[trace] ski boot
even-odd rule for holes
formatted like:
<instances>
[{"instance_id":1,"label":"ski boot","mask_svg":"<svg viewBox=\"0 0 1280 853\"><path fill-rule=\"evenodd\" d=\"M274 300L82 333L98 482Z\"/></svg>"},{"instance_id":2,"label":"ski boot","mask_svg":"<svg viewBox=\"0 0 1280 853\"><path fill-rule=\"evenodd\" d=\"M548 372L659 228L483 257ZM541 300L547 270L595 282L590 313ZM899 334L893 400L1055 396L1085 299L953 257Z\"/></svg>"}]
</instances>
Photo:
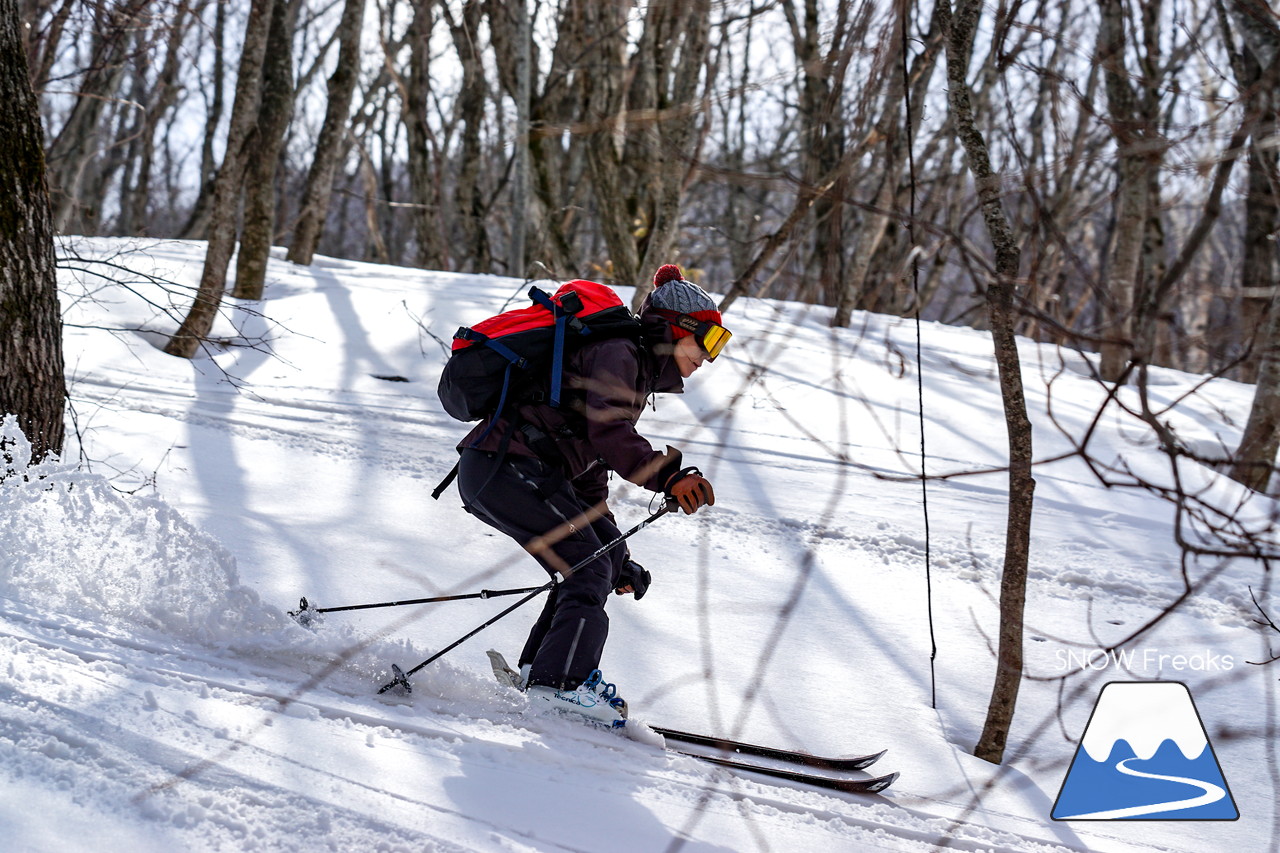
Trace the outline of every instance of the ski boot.
<instances>
[{"instance_id":1,"label":"ski boot","mask_svg":"<svg viewBox=\"0 0 1280 853\"><path fill-rule=\"evenodd\" d=\"M575 690L562 690L546 685L535 685L528 688L527 693L532 703L537 703L535 707L540 706L544 703L554 709L577 714L612 728L625 728L627 717L627 706L625 700L618 696L615 685L603 681L601 672L597 669Z\"/></svg>"}]
</instances>

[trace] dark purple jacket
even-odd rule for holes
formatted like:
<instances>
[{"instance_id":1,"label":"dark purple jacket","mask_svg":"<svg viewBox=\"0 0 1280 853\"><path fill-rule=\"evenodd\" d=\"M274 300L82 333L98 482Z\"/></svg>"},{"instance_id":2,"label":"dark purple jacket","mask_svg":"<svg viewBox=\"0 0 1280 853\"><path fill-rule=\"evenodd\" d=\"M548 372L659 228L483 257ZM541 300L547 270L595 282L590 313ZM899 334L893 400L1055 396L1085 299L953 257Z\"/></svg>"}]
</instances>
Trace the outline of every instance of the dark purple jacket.
<instances>
[{"instance_id":1,"label":"dark purple jacket","mask_svg":"<svg viewBox=\"0 0 1280 853\"><path fill-rule=\"evenodd\" d=\"M615 471L635 485L662 492L668 478L682 466L680 452L669 446L666 453L656 450L635 428L650 393L682 393L683 381L673 356L670 329L665 323L646 322L643 344L627 338L614 338L584 346L566 359L563 382L565 391L559 409L547 403L528 403L518 406L519 424L528 424L553 440L559 458L549 458L535 450L526 431L512 429L511 417L502 417L486 435L492 417L480 422L457 447L461 452L483 435L475 449L497 453L508 433L507 454L539 458L560 470L583 499L592 504L608 499L608 472Z\"/></svg>"}]
</instances>

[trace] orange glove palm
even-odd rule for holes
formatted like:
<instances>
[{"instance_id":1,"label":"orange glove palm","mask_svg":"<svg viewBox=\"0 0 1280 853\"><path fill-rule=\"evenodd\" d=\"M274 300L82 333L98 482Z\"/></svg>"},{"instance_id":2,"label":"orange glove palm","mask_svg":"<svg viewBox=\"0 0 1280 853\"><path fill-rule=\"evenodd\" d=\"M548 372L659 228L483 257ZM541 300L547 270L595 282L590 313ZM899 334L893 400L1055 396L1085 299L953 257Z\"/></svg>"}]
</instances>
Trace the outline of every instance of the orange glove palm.
<instances>
[{"instance_id":1,"label":"orange glove palm","mask_svg":"<svg viewBox=\"0 0 1280 853\"><path fill-rule=\"evenodd\" d=\"M667 494L675 499L685 514L692 514L703 506L715 505L714 492L711 485L696 468L689 468L679 472L672 477L667 486Z\"/></svg>"}]
</instances>

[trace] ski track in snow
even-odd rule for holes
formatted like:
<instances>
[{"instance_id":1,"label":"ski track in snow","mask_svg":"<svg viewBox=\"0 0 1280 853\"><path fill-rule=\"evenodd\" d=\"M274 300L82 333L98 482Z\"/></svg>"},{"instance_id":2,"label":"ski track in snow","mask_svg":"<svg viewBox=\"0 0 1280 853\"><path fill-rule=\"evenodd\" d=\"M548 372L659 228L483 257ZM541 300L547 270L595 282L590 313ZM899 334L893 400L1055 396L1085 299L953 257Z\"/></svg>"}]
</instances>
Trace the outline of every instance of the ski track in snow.
<instances>
[{"instance_id":1,"label":"ski track in snow","mask_svg":"<svg viewBox=\"0 0 1280 853\"><path fill-rule=\"evenodd\" d=\"M420 696L386 703L405 717L379 716L371 689L346 695L325 687L289 691L299 674L243 660L106 635L87 624L67 626L9 610L0 612L0 647L9 659L8 678L0 678L0 765L15 748L43 755L41 784L70 788L85 805L127 798L163 832L198 830L208 850L284 850L311 836L334 849L353 849L376 838L390 850L486 850L486 840L463 844L429 829L442 820L511 840L510 824L452 810L406 790L389 792L395 807L388 810L388 781L336 767L282 732L294 720L325 723L345 740L467 767L469 772L535 774L544 785L588 762L603 768L585 777L596 790L616 791L661 808L672 804L699 813L734 815L750 805L750 821L789 825L799 839L818 828L829 841L841 837L859 850L931 851L944 831L952 849L979 851L1051 851L1059 848L1032 837L950 823L914 809L780 787L711 768L693 759L665 755L615 735L556 718L497 714L494 721L416 711ZM515 849L589 851L596 846L552 843L534 833ZM515 757L529 747L541 751L536 766ZM206 707L221 716L206 721ZM223 745L210 756L207 744ZM555 750L542 745L552 737Z\"/></svg>"},{"instance_id":2,"label":"ski track in snow","mask_svg":"<svg viewBox=\"0 0 1280 853\"><path fill-rule=\"evenodd\" d=\"M324 389L308 389L313 398L292 396L306 389L238 391L223 382L206 395L144 379L81 377L76 384L74 398L93 404L144 412L193 427L218 430L238 438L272 442L293 450L341 459L356 458L382 469L433 482L443 476L456 459L451 443L425 454L413 455L424 429L460 432L457 423L425 402L393 394L344 393L336 396ZM835 518L821 525L804 520L740 514L726 507L717 519L727 528L775 530L779 539L807 538L819 545L844 545L877 562L922 565L926 545L915 518L920 513L916 493L910 493L893 515L903 522L880 523L875 533ZM1028 574L1041 593L1072 599L1092 598L1101 594L1159 608L1182 592L1178 585L1159 586L1115 570L1096 571L1106 552L1074 539L1058 543L1041 539ZM774 457L798 474L829 476L843 466L838 460L804 451L807 441L736 427L736 441L719 441L704 448L724 458L738 458L747 453ZM979 542L940 536L931 544L935 570L962 578L996 583L1002 545L996 540ZM1072 517L1097 514L1096 528L1115 530L1115 539L1140 538L1150 519L1106 509L1091 510L1038 497L1036 515L1038 523L1059 513ZM1001 489L943 482L932 486L930 498L940 515L942 504L961 500L974 518L1002 517L1005 503ZM1236 589L1221 585L1222 595L1199 596L1183 605L1209 619L1238 612L1221 600ZM654 442L677 441L679 425L651 416L645 424ZM841 448L849 457L857 459L864 447L848 443ZM934 459L931 465L963 467L958 460ZM1056 478L1041 471L1036 477L1042 485ZM784 439L798 450L778 449L777 443ZM707 443L685 440L686 448ZM1085 488L1105 491L1101 485L1087 484Z\"/></svg>"}]
</instances>

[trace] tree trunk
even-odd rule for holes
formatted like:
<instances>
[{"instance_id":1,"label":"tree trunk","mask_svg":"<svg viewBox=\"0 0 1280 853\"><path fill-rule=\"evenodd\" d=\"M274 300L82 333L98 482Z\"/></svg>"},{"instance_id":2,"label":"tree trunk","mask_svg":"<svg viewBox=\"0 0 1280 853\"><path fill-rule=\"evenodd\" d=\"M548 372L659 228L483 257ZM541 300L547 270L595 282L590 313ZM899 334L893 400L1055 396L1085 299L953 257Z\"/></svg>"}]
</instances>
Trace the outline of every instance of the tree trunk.
<instances>
[{"instance_id":1,"label":"tree trunk","mask_svg":"<svg viewBox=\"0 0 1280 853\"><path fill-rule=\"evenodd\" d=\"M626 25L631 6L630 0L575 0L581 12L586 42L592 48L584 58L580 73L583 84L587 165L596 202L596 213L612 266L612 279L623 284L636 284L640 276L640 261L634 237L636 211L632 208L624 179L620 141L625 132L624 108L626 91Z\"/></svg>"},{"instance_id":2,"label":"tree trunk","mask_svg":"<svg viewBox=\"0 0 1280 853\"><path fill-rule=\"evenodd\" d=\"M32 87L16 0L0 0L0 126L6 130L0 137L0 415L13 414L33 448L33 462L62 451L64 439L64 407L66 395L53 239L54 233L45 166L43 132L36 99ZM4 473L3 456L0 452L0 478Z\"/></svg>"},{"instance_id":3,"label":"tree trunk","mask_svg":"<svg viewBox=\"0 0 1280 853\"><path fill-rule=\"evenodd\" d=\"M585 145L584 134L564 134L564 129L572 125L581 106L580 85L574 78L575 67L589 51L584 30L582 4L565 3L556 26L556 41L542 91L538 90L537 44L532 42L527 8L522 2L510 3L488 0L488 15L499 79L521 114L521 103L527 104L520 126L527 128L517 140L513 172L513 217L522 220L513 224L513 245L519 230L526 245L519 262L509 271L516 276L528 272L526 262L535 258L554 273L573 277L567 271L579 269L578 250L572 237L584 204L579 200L589 194L588 181L576 179L584 172ZM521 158L526 158L526 203L519 202Z\"/></svg>"},{"instance_id":4,"label":"tree trunk","mask_svg":"<svg viewBox=\"0 0 1280 853\"><path fill-rule=\"evenodd\" d=\"M186 318L164 349L166 353L186 358L194 356L210 332L225 290L227 269L236 244L236 222L243 181L248 159L253 153L249 146L257 120L261 95L263 65L274 3L285 0L252 0L238 72L236 90L224 159L215 181L209 224L208 248L195 300Z\"/></svg>"},{"instance_id":5,"label":"tree trunk","mask_svg":"<svg viewBox=\"0 0 1280 853\"><path fill-rule=\"evenodd\" d=\"M1263 347L1259 355L1258 380L1249 418L1236 453L1230 475L1235 480L1254 490L1266 492L1276 467L1275 460L1280 444L1280 311L1273 310L1262 335Z\"/></svg>"},{"instance_id":6,"label":"tree trunk","mask_svg":"<svg viewBox=\"0 0 1280 853\"><path fill-rule=\"evenodd\" d=\"M1001 586L997 669L984 727L973 754L993 763L1002 762L1015 711L1023 667L1023 629L1034 488L1032 473L1032 433L1026 407L1015 335L1014 291L1020 267L1020 251L1001 204L999 175L993 172L985 140L976 123L967 77L973 41L981 9L981 0L963 0L953 15L950 0L938 0L944 6L942 28L947 35L946 54L949 105L952 122L965 149L966 161L975 183L987 230L995 251L995 277L987 284L986 299L1004 408L1009 448L1009 488L1005 554Z\"/></svg>"},{"instance_id":7,"label":"tree trunk","mask_svg":"<svg viewBox=\"0 0 1280 853\"><path fill-rule=\"evenodd\" d=\"M1276 455L1280 445L1280 311L1273 306L1258 343L1257 383L1250 414L1229 476L1254 490L1266 491L1276 467ZM1260 0L1235 0L1229 4L1232 20L1241 32L1248 50L1253 52L1267 79L1274 79L1275 63L1280 62L1280 30L1270 9ZM1275 169L1275 160L1269 151L1259 150L1258 163L1266 169L1273 197L1280 197L1280 176ZM1267 112L1263 126L1275 126L1275 94L1266 91L1262 96ZM1255 146L1260 137L1254 134Z\"/></svg>"},{"instance_id":8,"label":"tree trunk","mask_svg":"<svg viewBox=\"0 0 1280 853\"><path fill-rule=\"evenodd\" d=\"M485 222L485 204L481 187L482 154L481 149L481 133L485 119L486 89L482 55L479 42L479 27L482 9L480 0L466 0L462 10L461 23L455 22L446 3L441 7L449 18L451 32L462 68L462 81L456 105L457 114L463 126L460 155L460 166L455 193L455 208L461 222L463 237L463 256L469 258L471 270L487 274L491 266L490 250Z\"/></svg>"},{"instance_id":9,"label":"tree trunk","mask_svg":"<svg viewBox=\"0 0 1280 853\"><path fill-rule=\"evenodd\" d=\"M710 0L693 0L686 4L651 4L646 11L644 28L633 57L627 58L627 18L634 3L623 0L595 3L578 0L576 8L583 18L586 43L592 48L581 64L588 169L596 201L596 213L612 266L612 280L636 287L632 308L638 308L652 284L644 270L671 261L686 186L695 158L702 110L700 88L709 51Z\"/></svg>"},{"instance_id":10,"label":"tree trunk","mask_svg":"<svg viewBox=\"0 0 1280 853\"><path fill-rule=\"evenodd\" d=\"M407 167L411 199L415 205L414 225L417 247L416 264L425 269L443 269L447 255L440 215L441 196L439 182L435 179L434 162L441 154L427 119L432 82L430 70L430 44L435 21L434 3L424 1L417 4L407 38L410 49L410 68L407 82L401 96L401 105L408 146Z\"/></svg>"},{"instance_id":11,"label":"tree trunk","mask_svg":"<svg viewBox=\"0 0 1280 853\"><path fill-rule=\"evenodd\" d=\"M799 106L803 159L803 192L809 192L840 160L845 147L844 87L849 57L854 46L848 27L849 4L839 4L835 21L829 24L820 20L818 0L804 0L803 25L792 0L781 4L792 34L794 54L801 79ZM826 192L813 201L814 236L807 268L814 276L803 297L818 304L835 305L844 275L844 198L848 190L848 178L842 177ZM901 41L893 38L886 47L889 68L895 68L892 57L900 48ZM871 6L863 6L862 12L870 11Z\"/></svg>"},{"instance_id":12,"label":"tree trunk","mask_svg":"<svg viewBox=\"0 0 1280 853\"><path fill-rule=\"evenodd\" d=\"M296 0L275 0L269 32L263 75L262 99L251 145L254 155L247 168L244 212L233 297L247 300L259 300L263 298L267 265L275 233L276 194L275 189L277 166L294 107L294 97L292 45L295 19L300 3Z\"/></svg>"},{"instance_id":13,"label":"tree trunk","mask_svg":"<svg viewBox=\"0 0 1280 853\"><path fill-rule=\"evenodd\" d=\"M1277 287L1277 247L1272 237L1280 226L1280 208L1266 173L1277 170L1275 150L1261 150L1252 145L1249 154L1249 181L1245 204L1245 229L1241 273L1241 340L1245 348L1244 360L1240 363L1239 380L1248 383L1257 382L1259 377L1260 347L1268 315L1274 305ZM1268 122L1270 133L1260 127L1258 138L1269 138L1274 132L1275 122ZM1264 157L1270 160L1269 166L1262 161Z\"/></svg>"},{"instance_id":14,"label":"tree trunk","mask_svg":"<svg viewBox=\"0 0 1280 853\"><path fill-rule=\"evenodd\" d=\"M328 104L317 144L315 158L307 177L298 220L294 228L294 237L288 255L288 260L301 265L310 265L325 225L335 176L346 149L344 142L360 66L359 46L366 0L346 0L339 25L340 43L337 67L328 82Z\"/></svg>"},{"instance_id":15,"label":"tree trunk","mask_svg":"<svg viewBox=\"0 0 1280 853\"><path fill-rule=\"evenodd\" d=\"M507 268L508 276L523 277L527 274L526 249L527 219L529 215L530 167L530 124L533 69L532 63L531 26L526 0L512 0L506 4L513 20L514 72L515 79L512 93L516 108L516 134L514 142L511 195L510 237Z\"/></svg>"},{"instance_id":16,"label":"tree trunk","mask_svg":"<svg viewBox=\"0 0 1280 853\"><path fill-rule=\"evenodd\" d=\"M1126 66L1125 22L1122 0L1102 0L1098 50L1099 60L1103 66L1111 126L1117 147L1117 180L1113 245L1103 296L1105 333L1108 340L1102 345L1100 373L1105 381L1116 381L1124 371L1132 353L1135 294L1139 286L1145 223L1149 201L1149 184L1144 161L1148 154L1143 130L1139 125L1137 101Z\"/></svg>"},{"instance_id":17,"label":"tree trunk","mask_svg":"<svg viewBox=\"0 0 1280 853\"><path fill-rule=\"evenodd\" d=\"M151 183L154 167L157 133L162 119L177 102L180 91L178 80L182 46L192 17L188 4L183 1L176 11L177 19L170 23L164 63L144 105L145 113L138 141L139 158L132 186L127 186L128 194L122 201L124 224L122 230L128 234L147 234L151 191Z\"/></svg>"},{"instance_id":18,"label":"tree trunk","mask_svg":"<svg viewBox=\"0 0 1280 853\"><path fill-rule=\"evenodd\" d=\"M646 78L653 85L646 100L630 105L632 111L653 111L652 134L640 137L654 155L640 161L627 154L627 163L642 163L649 172L639 185L645 187L649 221L632 307L637 310L652 287L651 271L675 259L672 252L679 234L680 217L689 176L696 167L696 153L700 121L708 121L699 99L700 83L713 72L706 67L710 48L710 0L690 0L679 4L651 4L646 15L646 32L654 28L653 48L637 55L638 62L649 66Z\"/></svg>"},{"instance_id":19,"label":"tree trunk","mask_svg":"<svg viewBox=\"0 0 1280 853\"><path fill-rule=\"evenodd\" d=\"M1142 365L1154 363L1172 367L1171 337L1175 327L1173 307L1176 303L1176 284L1165 281L1169 265L1161 199L1161 169L1165 145L1161 127L1160 54L1160 22L1163 0L1147 0L1141 7L1142 51L1139 60L1140 80L1144 82L1141 97L1137 98L1137 118L1140 122L1146 144L1139 163L1147 186L1143 232L1142 260L1134 299L1134 358ZM1193 251L1190 237L1184 250ZM1211 207L1209 215L1216 219L1216 209Z\"/></svg>"},{"instance_id":20,"label":"tree trunk","mask_svg":"<svg viewBox=\"0 0 1280 853\"><path fill-rule=\"evenodd\" d=\"M1240 279L1241 315L1240 337L1244 350L1237 375L1242 382L1253 383L1258 382L1261 348L1268 314L1275 299L1278 269L1276 244L1273 236L1280 225L1280 202L1272 187L1270 175L1277 173L1277 156L1274 148L1259 148L1256 141L1270 139L1276 131L1275 95L1268 86L1262 86L1262 64L1247 42L1239 52L1232 52L1233 66L1238 85L1247 93L1247 109L1257 117L1248 156L1249 172L1245 204L1245 222ZM1230 23L1225 18L1221 21L1225 39L1231 40Z\"/></svg>"},{"instance_id":21,"label":"tree trunk","mask_svg":"<svg viewBox=\"0 0 1280 853\"><path fill-rule=\"evenodd\" d=\"M212 37L213 45L212 93L202 145L199 193L186 222L178 233L182 239L196 239L204 236L207 226L217 173L217 167L214 145L225 104L224 81L227 4L214 0L215 18Z\"/></svg>"}]
</instances>

